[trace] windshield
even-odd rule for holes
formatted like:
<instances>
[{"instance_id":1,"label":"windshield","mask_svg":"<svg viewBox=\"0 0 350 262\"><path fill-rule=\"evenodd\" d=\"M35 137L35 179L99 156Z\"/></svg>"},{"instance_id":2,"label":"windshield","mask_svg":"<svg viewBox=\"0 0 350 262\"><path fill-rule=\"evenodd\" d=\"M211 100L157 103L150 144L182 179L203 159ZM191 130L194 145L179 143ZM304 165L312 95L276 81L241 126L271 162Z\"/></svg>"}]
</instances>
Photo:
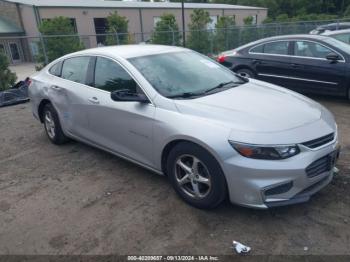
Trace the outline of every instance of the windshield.
<instances>
[{"instance_id":1,"label":"windshield","mask_svg":"<svg viewBox=\"0 0 350 262\"><path fill-rule=\"evenodd\" d=\"M169 53L131 58L129 60L161 95L168 97L190 97L198 95L206 95L213 91L218 92L245 82L244 80L236 76L234 73L206 57L191 51L181 51L179 52Z\"/></svg>"},{"instance_id":2,"label":"windshield","mask_svg":"<svg viewBox=\"0 0 350 262\"><path fill-rule=\"evenodd\" d=\"M323 41L334 46L338 48L349 55L350 55L350 45L340 41L333 38L328 38Z\"/></svg>"}]
</instances>

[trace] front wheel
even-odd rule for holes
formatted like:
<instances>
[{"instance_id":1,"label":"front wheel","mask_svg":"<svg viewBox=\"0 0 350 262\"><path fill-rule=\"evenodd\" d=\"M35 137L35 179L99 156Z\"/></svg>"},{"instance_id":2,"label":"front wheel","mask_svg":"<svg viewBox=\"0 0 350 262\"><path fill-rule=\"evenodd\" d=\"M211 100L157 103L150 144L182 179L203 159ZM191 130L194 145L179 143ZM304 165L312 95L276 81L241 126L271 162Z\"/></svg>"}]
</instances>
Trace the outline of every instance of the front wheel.
<instances>
[{"instance_id":1,"label":"front wheel","mask_svg":"<svg viewBox=\"0 0 350 262\"><path fill-rule=\"evenodd\" d=\"M219 164L215 158L208 152L199 146L188 142L182 142L175 146L170 153L167 162L167 172L169 179L175 190L182 199L191 205L199 208L208 209L216 207L226 198L227 192L226 180Z\"/></svg>"},{"instance_id":2,"label":"front wheel","mask_svg":"<svg viewBox=\"0 0 350 262\"><path fill-rule=\"evenodd\" d=\"M62 130L58 115L52 104L46 104L43 113L43 120L46 133L51 142L57 145L60 145L65 143L69 140L64 134Z\"/></svg>"}]
</instances>

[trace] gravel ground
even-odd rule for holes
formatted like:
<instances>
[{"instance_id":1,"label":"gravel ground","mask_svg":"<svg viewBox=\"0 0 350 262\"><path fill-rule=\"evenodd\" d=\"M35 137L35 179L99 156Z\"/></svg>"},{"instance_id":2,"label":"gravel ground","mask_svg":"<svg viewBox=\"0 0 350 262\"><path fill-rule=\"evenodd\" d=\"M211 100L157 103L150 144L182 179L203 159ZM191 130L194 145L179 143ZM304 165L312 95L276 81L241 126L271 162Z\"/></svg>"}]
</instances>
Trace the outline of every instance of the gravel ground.
<instances>
[{"instance_id":1,"label":"gravel ground","mask_svg":"<svg viewBox=\"0 0 350 262\"><path fill-rule=\"evenodd\" d=\"M58 147L49 142L40 123L33 119L29 103L0 109L0 254L180 254L210 254L214 255L233 254L230 248L232 240L238 240L252 247L252 254L350 254L350 119L350 104L342 100L323 98L316 98L335 114L340 130L343 149L339 163L340 173L331 184L312 198L308 203L264 211L253 210L225 203L215 210L207 211L199 210L187 205L178 198L165 178L157 175L102 151L77 142Z\"/></svg>"}]
</instances>

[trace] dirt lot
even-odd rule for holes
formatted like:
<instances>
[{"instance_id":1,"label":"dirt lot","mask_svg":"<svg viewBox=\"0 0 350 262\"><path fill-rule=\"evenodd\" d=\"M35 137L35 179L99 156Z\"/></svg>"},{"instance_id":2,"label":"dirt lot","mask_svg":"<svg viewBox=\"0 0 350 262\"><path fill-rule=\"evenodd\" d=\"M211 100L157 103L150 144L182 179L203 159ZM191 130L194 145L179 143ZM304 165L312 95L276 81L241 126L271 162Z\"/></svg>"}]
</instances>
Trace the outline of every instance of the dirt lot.
<instances>
[{"instance_id":1,"label":"dirt lot","mask_svg":"<svg viewBox=\"0 0 350 262\"><path fill-rule=\"evenodd\" d=\"M225 203L216 210L208 211L198 210L187 205L177 197L165 178L152 173L109 154L74 141L62 147L53 146L48 140L41 125L32 118L29 104L0 108L0 253L5 254L217 254L232 254L230 247L233 239L249 244L253 250L252 254L350 254L350 105L345 101L334 99L316 98L336 115L341 134L341 142L343 146L342 156L339 163L340 175L326 188L305 204L264 211L252 210Z\"/></svg>"}]
</instances>

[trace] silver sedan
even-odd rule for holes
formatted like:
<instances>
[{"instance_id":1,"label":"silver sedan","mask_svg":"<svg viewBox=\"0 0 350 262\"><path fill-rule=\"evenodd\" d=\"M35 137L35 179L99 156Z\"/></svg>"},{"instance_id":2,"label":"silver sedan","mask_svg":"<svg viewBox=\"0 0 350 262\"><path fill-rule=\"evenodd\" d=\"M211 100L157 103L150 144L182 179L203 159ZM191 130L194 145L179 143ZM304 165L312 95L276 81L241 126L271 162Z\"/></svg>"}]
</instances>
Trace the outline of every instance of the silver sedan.
<instances>
[{"instance_id":1,"label":"silver sedan","mask_svg":"<svg viewBox=\"0 0 350 262\"><path fill-rule=\"evenodd\" d=\"M299 94L271 84L238 76L214 61L191 50L175 47L148 45L130 45L114 47L104 47L77 52L55 60L33 76L29 90L34 116L43 123L48 137L55 145L63 144L72 138L104 150L168 177L178 195L188 203L199 208L214 208L228 197L232 203L255 208L264 208L304 202L332 180L335 162L339 155L337 126L331 113L321 105Z\"/></svg>"}]
</instances>

